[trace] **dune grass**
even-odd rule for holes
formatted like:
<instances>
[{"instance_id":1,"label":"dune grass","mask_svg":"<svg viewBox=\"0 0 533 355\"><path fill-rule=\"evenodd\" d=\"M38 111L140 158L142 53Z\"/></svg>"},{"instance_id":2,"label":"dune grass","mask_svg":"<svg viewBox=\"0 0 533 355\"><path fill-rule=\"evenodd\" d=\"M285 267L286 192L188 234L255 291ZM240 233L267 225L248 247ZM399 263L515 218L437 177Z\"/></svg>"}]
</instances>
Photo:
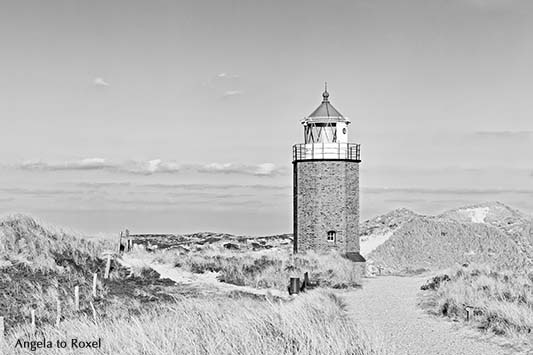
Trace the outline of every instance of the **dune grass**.
<instances>
[{"instance_id":1,"label":"dune grass","mask_svg":"<svg viewBox=\"0 0 533 355\"><path fill-rule=\"evenodd\" d=\"M533 335L533 270L521 272L497 269L482 265L472 265L470 266L456 267L445 275L439 275L430 282L423 288L432 290L429 304L433 312L452 318L458 318L466 321L467 316L465 306L475 307L471 313L470 321L482 328L497 334L503 334L511 336L525 336L530 339Z\"/></svg>"},{"instance_id":2,"label":"dune grass","mask_svg":"<svg viewBox=\"0 0 533 355\"><path fill-rule=\"evenodd\" d=\"M59 328L47 326L39 330L39 336L30 336L29 328L17 328L8 338L1 354L31 354L31 350L14 348L17 339L30 340L68 340L75 338L90 340L102 339L102 347L98 352L91 350L70 349L70 345L65 349L45 349L46 354L108 354L119 355L142 354L148 355L155 354L270 354L274 355L293 354L323 354L384 355L388 353L383 343L363 333L348 315L343 301L333 294L322 291L313 291L284 304L245 298L237 299L182 299L171 305L146 310L131 318L115 317L96 323L88 318L70 320L61 324Z\"/></svg>"},{"instance_id":3,"label":"dune grass","mask_svg":"<svg viewBox=\"0 0 533 355\"><path fill-rule=\"evenodd\" d=\"M103 243L88 241L73 232L66 232L62 229L39 221L31 217L23 215L5 216L0 221L0 267L8 267L12 265L23 265L34 271L49 272L70 272L73 265L81 265L94 264L99 256L103 249Z\"/></svg>"},{"instance_id":4,"label":"dune grass","mask_svg":"<svg viewBox=\"0 0 533 355\"><path fill-rule=\"evenodd\" d=\"M176 252L161 253L155 260L164 263L173 263L176 267L184 269L193 273L203 273L207 271L218 272L220 281L241 286L250 286L256 288L273 288L281 290L287 290L288 281L291 276L303 278L304 273L308 271L310 281L318 286L334 288L341 288L356 287L360 285L362 274L361 265L348 260L343 257L338 253L333 252L325 254L310 252L293 256L291 252L279 250L249 251L242 251L205 249L199 252L184 254Z\"/></svg>"},{"instance_id":5,"label":"dune grass","mask_svg":"<svg viewBox=\"0 0 533 355\"><path fill-rule=\"evenodd\" d=\"M62 318L66 319L74 316L74 287L79 286L81 311L87 314L92 314L90 301L99 312L106 312L110 309L128 310L134 307L136 302L154 302L159 299L170 297L163 294L165 283L153 276L137 275L127 278L127 270L112 262L111 278L104 283L102 279L106 262L99 257L104 246L100 243L85 240L76 234L38 221L28 216L17 215L0 218L0 316L4 317L6 329L10 329L18 324L28 322L31 310L36 311L38 325L54 323L57 316L57 301L60 301ZM97 273L99 277L97 284L97 297L91 296L93 273Z\"/></svg>"}]
</instances>

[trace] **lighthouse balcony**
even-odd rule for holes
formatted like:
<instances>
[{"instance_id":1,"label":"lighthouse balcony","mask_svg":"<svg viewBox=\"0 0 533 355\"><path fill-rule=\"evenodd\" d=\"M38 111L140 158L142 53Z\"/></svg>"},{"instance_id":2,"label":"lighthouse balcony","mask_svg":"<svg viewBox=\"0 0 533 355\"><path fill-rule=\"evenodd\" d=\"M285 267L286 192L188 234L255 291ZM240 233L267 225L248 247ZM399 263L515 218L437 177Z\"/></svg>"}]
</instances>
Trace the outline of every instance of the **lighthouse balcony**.
<instances>
[{"instance_id":1,"label":"lighthouse balcony","mask_svg":"<svg viewBox=\"0 0 533 355\"><path fill-rule=\"evenodd\" d=\"M308 160L344 160L357 162L361 162L360 155L360 144L350 143L311 143L309 144L297 144L293 146L293 162Z\"/></svg>"}]
</instances>

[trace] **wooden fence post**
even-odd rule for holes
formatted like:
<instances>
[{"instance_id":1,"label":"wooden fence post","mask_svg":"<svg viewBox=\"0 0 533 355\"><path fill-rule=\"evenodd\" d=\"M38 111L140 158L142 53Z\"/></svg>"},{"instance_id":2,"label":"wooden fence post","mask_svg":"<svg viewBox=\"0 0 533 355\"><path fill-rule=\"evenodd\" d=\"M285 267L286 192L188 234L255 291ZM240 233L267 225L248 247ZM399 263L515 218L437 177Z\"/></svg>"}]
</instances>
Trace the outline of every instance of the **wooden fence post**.
<instances>
[{"instance_id":1,"label":"wooden fence post","mask_svg":"<svg viewBox=\"0 0 533 355\"><path fill-rule=\"evenodd\" d=\"M126 234L127 244L127 251L129 252L131 250L130 245L131 241L130 240L130 234L128 229L126 229L125 234Z\"/></svg>"},{"instance_id":2,"label":"wooden fence post","mask_svg":"<svg viewBox=\"0 0 533 355\"><path fill-rule=\"evenodd\" d=\"M56 327L58 327L60 323L61 317L61 303L59 297L57 299L57 312L56 323Z\"/></svg>"},{"instance_id":3,"label":"wooden fence post","mask_svg":"<svg viewBox=\"0 0 533 355\"><path fill-rule=\"evenodd\" d=\"M94 273L93 276L92 293L93 297L96 298L97 296L97 273Z\"/></svg>"},{"instance_id":4,"label":"wooden fence post","mask_svg":"<svg viewBox=\"0 0 533 355\"><path fill-rule=\"evenodd\" d=\"M33 333L35 333L36 329L36 322L35 311L33 308L31 311L31 328Z\"/></svg>"},{"instance_id":5,"label":"wooden fence post","mask_svg":"<svg viewBox=\"0 0 533 355\"><path fill-rule=\"evenodd\" d=\"M105 270L104 279L108 279L109 277L111 262L111 254L108 254L107 257L107 261Z\"/></svg>"},{"instance_id":6,"label":"wooden fence post","mask_svg":"<svg viewBox=\"0 0 533 355\"><path fill-rule=\"evenodd\" d=\"M79 286L75 286L74 290L75 296L75 311L79 311L80 309L79 304Z\"/></svg>"},{"instance_id":7,"label":"wooden fence post","mask_svg":"<svg viewBox=\"0 0 533 355\"><path fill-rule=\"evenodd\" d=\"M4 317L2 316L0 316L0 346L3 345L4 340L5 330Z\"/></svg>"},{"instance_id":8,"label":"wooden fence post","mask_svg":"<svg viewBox=\"0 0 533 355\"><path fill-rule=\"evenodd\" d=\"M122 242L123 232L121 230L119 237L119 241L117 251L120 255L121 252L121 250Z\"/></svg>"},{"instance_id":9,"label":"wooden fence post","mask_svg":"<svg viewBox=\"0 0 533 355\"><path fill-rule=\"evenodd\" d=\"M309 289L309 281L308 272L305 272L304 275L304 279L300 289L303 293L308 287Z\"/></svg>"}]
</instances>

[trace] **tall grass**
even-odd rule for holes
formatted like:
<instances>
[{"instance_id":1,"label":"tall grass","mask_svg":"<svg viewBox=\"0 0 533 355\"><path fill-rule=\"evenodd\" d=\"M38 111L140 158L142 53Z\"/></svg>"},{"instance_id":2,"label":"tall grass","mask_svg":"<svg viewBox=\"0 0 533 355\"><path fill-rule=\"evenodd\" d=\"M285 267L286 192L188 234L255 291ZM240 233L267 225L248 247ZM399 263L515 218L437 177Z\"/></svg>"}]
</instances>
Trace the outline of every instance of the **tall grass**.
<instances>
[{"instance_id":1,"label":"tall grass","mask_svg":"<svg viewBox=\"0 0 533 355\"><path fill-rule=\"evenodd\" d=\"M182 268L193 273L203 273L207 271L218 272L220 281L242 286L249 286L257 288L273 288L286 291L289 277L294 276L303 277L304 272L308 272L310 280L318 286L336 288L346 288L360 285L362 273L361 265L346 259L339 254L334 252L325 254L310 252L293 256L289 251L275 250L269 250L258 252L247 251L211 250L207 249L200 252L186 254L172 253L163 253L155 260L165 263L172 263L177 267Z\"/></svg>"},{"instance_id":2,"label":"tall grass","mask_svg":"<svg viewBox=\"0 0 533 355\"><path fill-rule=\"evenodd\" d=\"M53 271L58 272L69 271L69 266L78 265L84 265L90 262L94 262L102 251L102 244L89 241L54 226L44 224L28 216L22 215L14 215L0 218L0 265L4 267L22 264L34 270L45 272Z\"/></svg>"},{"instance_id":3,"label":"tall grass","mask_svg":"<svg viewBox=\"0 0 533 355\"><path fill-rule=\"evenodd\" d=\"M89 298L92 285L92 274L96 272L102 276L106 262L98 258L104 246L100 243L88 241L73 232L67 232L60 228L40 222L31 217L22 214L0 218L0 315L5 317L7 328L26 320L31 310L35 310L39 316L38 323L51 323L55 322L57 300L61 299L62 317L70 317L74 308L74 287L79 285L82 304L88 304L84 301ZM100 295L109 294L109 287L104 285L99 281L96 286ZM121 270L115 266L113 277ZM93 299L94 304L100 301Z\"/></svg>"},{"instance_id":4,"label":"tall grass","mask_svg":"<svg viewBox=\"0 0 533 355\"><path fill-rule=\"evenodd\" d=\"M66 340L73 338L88 340L102 339L102 347L99 352L92 350L72 350L69 345L66 349L46 349L44 353L52 355L67 354L92 354L96 353L118 355L145 354L215 354L219 355L242 354L270 354L274 355L295 354L322 354L387 355L385 345L363 333L346 312L343 302L336 296L330 293L316 291L297 297L293 302L277 303L247 299L183 299L169 306L149 310L131 318L113 317L97 325L89 319L71 320L62 324L59 328L45 327L35 339ZM31 354L29 350L14 349L16 339L30 340L28 328L20 328L8 337L6 346L1 354Z\"/></svg>"},{"instance_id":5,"label":"tall grass","mask_svg":"<svg viewBox=\"0 0 533 355\"><path fill-rule=\"evenodd\" d=\"M449 272L447 277L440 277L440 281L435 278L429 288L435 290L430 294L431 300L430 304L433 311L448 317L466 320L466 313L465 306L471 306L475 308L471 315L471 321L484 329L499 334L533 337L533 272L522 271L522 273L492 268L488 266L473 265L466 267L456 267Z\"/></svg>"}]
</instances>

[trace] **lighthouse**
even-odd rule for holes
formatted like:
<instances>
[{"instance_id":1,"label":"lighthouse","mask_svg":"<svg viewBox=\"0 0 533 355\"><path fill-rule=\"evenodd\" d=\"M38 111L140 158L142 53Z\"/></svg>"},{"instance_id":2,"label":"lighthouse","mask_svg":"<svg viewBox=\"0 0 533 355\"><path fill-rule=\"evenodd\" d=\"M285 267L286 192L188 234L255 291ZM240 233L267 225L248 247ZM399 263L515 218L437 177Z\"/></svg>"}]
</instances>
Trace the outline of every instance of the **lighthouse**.
<instances>
[{"instance_id":1,"label":"lighthouse","mask_svg":"<svg viewBox=\"0 0 533 355\"><path fill-rule=\"evenodd\" d=\"M293 146L293 204L294 254L311 250L319 251L335 250L354 262L364 262L365 260L360 254L359 231L359 184L360 144L349 143L348 132L350 120L332 106L326 84L320 105L307 117L302 120L304 135L304 142Z\"/></svg>"}]
</instances>

